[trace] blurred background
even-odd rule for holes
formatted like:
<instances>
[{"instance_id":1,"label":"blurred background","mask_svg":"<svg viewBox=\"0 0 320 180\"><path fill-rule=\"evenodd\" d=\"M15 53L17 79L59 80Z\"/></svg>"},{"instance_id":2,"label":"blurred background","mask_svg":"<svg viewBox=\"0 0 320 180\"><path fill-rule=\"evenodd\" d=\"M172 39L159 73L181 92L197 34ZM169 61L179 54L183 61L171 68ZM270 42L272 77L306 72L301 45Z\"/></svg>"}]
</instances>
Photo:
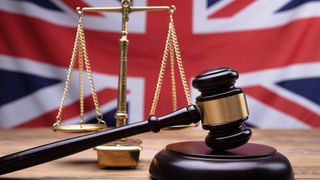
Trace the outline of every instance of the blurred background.
<instances>
[{"instance_id":1,"label":"blurred background","mask_svg":"<svg viewBox=\"0 0 320 180\"><path fill-rule=\"evenodd\" d=\"M184 66L190 88L192 78L202 71L221 66L227 66L235 69L241 74L236 86L242 87L247 94L250 113L249 124L254 127L263 128L305 128L320 127L320 91L316 88L320 87L320 0L186 0L182 1L166 0L159 1L145 0L132 0L132 6L175 5L177 9L174 20ZM55 121L63 91L76 33L78 18L75 7L120 6L120 0L0 0L0 128L45 127L50 127ZM129 24L128 77L127 101L129 117L129 123L140 121L148 117L155 89L169 25L169 13L163 12L143 12L130 14ZM114 114L116 111L119 52L118 42L121 26L121 15L116 13L86 13L83 21L88 53L92 68L101 110L108 125L115 126ZM75 70L62 117L64 124L79 123L79 90L78 71ZM162 115L172 111L170 77L170 67L168 67L160 96L157 115ZM88 81L85 80L85 120L95 122L95 113ZM179 108L185 106L186 102L178 71L176 71ZM196 90L191 89L192 100L199 94Z\"/></svg>"}]
</instances>

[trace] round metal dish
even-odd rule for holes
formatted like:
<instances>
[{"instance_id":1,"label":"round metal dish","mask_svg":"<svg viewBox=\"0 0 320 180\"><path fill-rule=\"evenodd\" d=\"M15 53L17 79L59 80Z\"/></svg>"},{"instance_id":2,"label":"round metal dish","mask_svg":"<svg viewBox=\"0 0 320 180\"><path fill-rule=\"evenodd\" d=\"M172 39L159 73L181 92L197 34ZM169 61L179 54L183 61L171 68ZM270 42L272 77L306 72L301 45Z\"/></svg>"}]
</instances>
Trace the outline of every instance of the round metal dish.
<instances>
[{"instance_id":1,"label":"round metal dish","mask_svg":"<svg viewBox=\"0 0 320 180\"><path fill-rule=\"evenodd\" d=\"M78 124L74 125L54 125L53 128L54 131L62 132L67 133L80 133L93 132L101 130L105 128L107 126L104 124Z\"/></svg>"}]
</instances>

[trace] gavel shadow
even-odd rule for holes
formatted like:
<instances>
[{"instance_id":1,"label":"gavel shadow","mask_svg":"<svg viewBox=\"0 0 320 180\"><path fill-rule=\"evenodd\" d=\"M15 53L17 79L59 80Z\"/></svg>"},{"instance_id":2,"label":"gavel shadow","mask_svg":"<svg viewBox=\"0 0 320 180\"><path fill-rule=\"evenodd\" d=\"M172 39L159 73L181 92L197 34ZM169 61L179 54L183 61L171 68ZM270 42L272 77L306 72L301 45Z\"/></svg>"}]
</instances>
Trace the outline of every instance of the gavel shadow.
<instances>
[{"instance_id":1,"label":"gavel shadow","mask_svg":"<svg viewBox=\"0 0 320 180\"><path fill-rule=\"evenodd\" d=\"M96 168L94 169L99 169L98 165L96 160L68 160L70 161L66 161L60 162L61 166L69 166L75 168L75 169L78 168L82 167L87 169L89 167ZM102 170L106 170L104 169L111 170L124 170L128 171L129 170L133 170L137 168L123 167L109 167L107 168L99 168ZM142 163L144 162L139 162Z\"/></svg>"},{"instance_id":2,"label":"gavel shadow","mask_svg":"<svg viewBox=\"0 0 320 180\"><path fill-rule=\"evenodd\" d=\"M97 161L95 160L84 160L78 159L80 160L67 160L59 162L60 165L61 163L61 166L70 166L74 167L81 166L97 166Z\"/></svg>"}]
</instances>

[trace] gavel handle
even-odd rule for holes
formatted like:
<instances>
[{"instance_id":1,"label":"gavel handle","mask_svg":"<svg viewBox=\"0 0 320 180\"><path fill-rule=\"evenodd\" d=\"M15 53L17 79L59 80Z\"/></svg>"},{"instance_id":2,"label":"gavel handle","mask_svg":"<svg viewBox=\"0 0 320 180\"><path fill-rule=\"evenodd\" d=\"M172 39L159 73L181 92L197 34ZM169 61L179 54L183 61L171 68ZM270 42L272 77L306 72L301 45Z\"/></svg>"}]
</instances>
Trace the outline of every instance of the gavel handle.
<instances>
[{"instance_id":1,"label":"gavel handle","mask_svg":"<svg viewBox=\"0 0 320 180\"><path fill-rule=\"evenodd\" d=\"M140 122L117 128L112 129L72 138L43 145L8 155L0 157L0 175L12 172L26 168L44 163L60 158L77 153L81 151L89 149L99 145L119 139L142 133L148 132L149 131L158 132L161 128L176 125L185 125L198 122L201 118L199 113L194 105L192 105L185 108L180 109L174 112L164 116L157 118L153 116L146 121Z\"/></svg>"}]
</instances>

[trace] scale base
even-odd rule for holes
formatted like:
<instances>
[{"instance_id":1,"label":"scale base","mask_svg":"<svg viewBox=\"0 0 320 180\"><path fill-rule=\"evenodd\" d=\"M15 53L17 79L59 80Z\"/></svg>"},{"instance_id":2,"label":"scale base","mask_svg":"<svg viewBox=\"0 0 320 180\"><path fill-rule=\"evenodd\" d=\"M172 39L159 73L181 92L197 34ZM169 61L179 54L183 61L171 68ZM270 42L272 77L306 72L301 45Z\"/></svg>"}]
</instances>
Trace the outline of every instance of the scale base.
<instances>
[{"instance_id":1,"label":"scale base","mask_svg":"<svg viewBox=\"0 0 320 180\"><path fill-rule=\"evenodd\" d=\"M150 166L149 172L150 172L152 178L157 179L175 180L176 179L199 179L204 180L208 179L223 180L245 179L246 180L293 180L294 176L292 168L288 159L273 148L268 146L248 143L240 147L226 151L214 151L210 148L206 146L205 142L195 141L193 142L183 142L167 145L165 149L156 154Z\"/></svg>"},{"instance_id":2,"label":"scale base","mask_svg":"<svg viewBox=\"0 0 320 180\"><path fill-rule=\"evenodd\" d=\"M98 162L99 167L103 169L108 168L133 168L137 167L139 161L140 151L142 151L142 149L140 145L142 141L138 139L125 139L127 138L105 144L94 148L97 152Z\"/></svg>"}]
</instances>

